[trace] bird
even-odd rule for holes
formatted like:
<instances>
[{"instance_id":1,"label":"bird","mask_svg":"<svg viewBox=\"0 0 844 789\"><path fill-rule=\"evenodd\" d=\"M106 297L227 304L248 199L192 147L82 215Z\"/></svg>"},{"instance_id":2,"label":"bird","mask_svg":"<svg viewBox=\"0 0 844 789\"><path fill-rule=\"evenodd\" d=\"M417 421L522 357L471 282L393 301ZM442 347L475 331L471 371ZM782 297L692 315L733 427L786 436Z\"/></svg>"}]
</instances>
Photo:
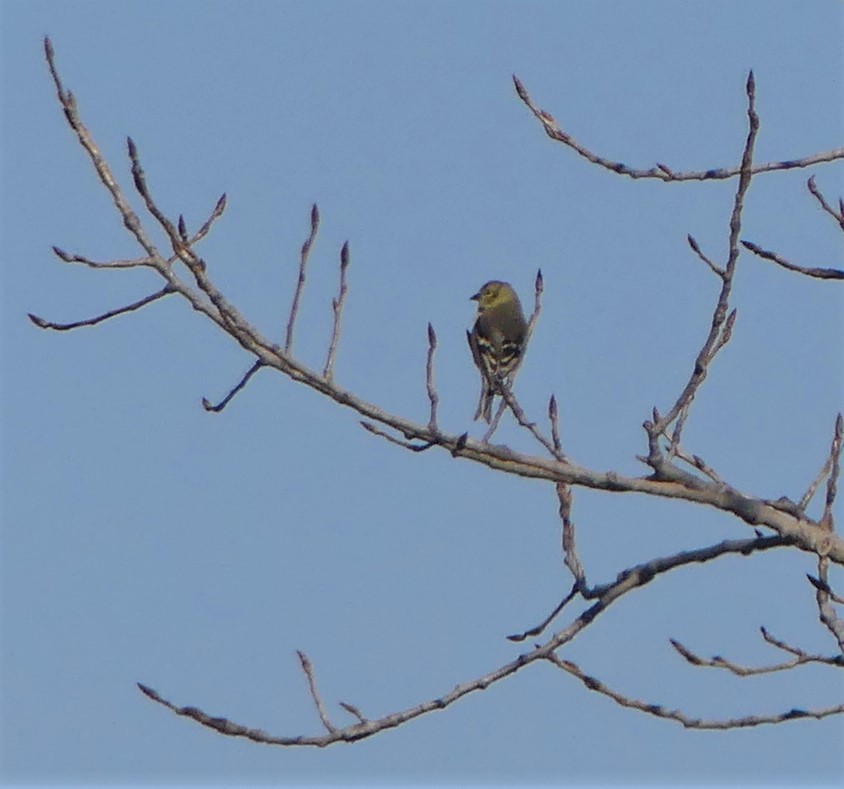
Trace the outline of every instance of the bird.
<instances>
[{"instance_id":1,"label":"bird","mask_svg":"<svg viewBox=\"0 0 844 789\"><path fill-rule=\"evenodd\" d=\"M487 423L491 422L493 397L500 393L503 386L509 386L509 377L517 366L525 348L528 327L519 298L512 285L503 281L493 280L486 282L470 299L478 302L477 316L472 330L467 332L467 338L475 364L481 374L481 392L474 420L483 418Z\"/></svg>"}]
</instances>

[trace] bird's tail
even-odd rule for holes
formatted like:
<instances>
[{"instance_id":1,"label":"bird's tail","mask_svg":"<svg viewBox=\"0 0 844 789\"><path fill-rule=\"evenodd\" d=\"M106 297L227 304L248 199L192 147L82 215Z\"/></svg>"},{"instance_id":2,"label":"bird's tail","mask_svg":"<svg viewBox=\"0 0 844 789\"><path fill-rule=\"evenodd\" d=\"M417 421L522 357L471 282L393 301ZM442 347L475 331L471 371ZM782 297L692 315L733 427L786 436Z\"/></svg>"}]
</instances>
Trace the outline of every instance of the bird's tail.
<instances>
[{"instance_id":1,"label":"bird's tail","mask_svg":"<svg viewBox=\"0 0 844 789\"><path fill-rule=\"evenodd\" d=\"M476 422L480 417L489 424L492 419L492 405L495 392L485 379L482 382L482 387L477 409L474 416Z\"/></svg>"}]
</instances>

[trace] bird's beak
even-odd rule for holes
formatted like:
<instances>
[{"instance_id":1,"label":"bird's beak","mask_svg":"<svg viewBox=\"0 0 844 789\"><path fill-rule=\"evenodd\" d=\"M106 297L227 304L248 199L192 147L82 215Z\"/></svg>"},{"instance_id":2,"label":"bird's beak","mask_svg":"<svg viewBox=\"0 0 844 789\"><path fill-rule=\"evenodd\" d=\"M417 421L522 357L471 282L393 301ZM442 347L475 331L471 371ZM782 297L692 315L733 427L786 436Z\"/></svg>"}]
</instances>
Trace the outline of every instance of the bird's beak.
<instances>
[{"instance_id":1,"label":"bird's beak","mask_svg":"<svg viewBox=\"0 0 844 789\"><path fill-rule=\"evenodd\" d=\"M480 292L477 293L470 297L470 300L474 300L478 301L480 298Z\"/></svg>"}]
</instances>

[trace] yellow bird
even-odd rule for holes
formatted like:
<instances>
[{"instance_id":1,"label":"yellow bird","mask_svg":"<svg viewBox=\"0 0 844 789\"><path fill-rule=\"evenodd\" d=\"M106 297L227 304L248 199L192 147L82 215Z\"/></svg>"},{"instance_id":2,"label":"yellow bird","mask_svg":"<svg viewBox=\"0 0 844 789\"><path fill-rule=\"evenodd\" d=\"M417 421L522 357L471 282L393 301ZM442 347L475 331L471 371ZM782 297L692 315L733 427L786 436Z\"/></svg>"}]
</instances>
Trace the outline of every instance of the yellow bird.
<instances>
[{"instance_id":1,"label":"yellow bird","mask_svg":"<svg viewBox=\"0 0 844 789\"><path fill-rule=\"evenodd\" d=\"M519 298L512 286L506 282L494 280L485 283L471 299L478 301L478 313L473 329L466 334L474 361L481 374L481 393L474 419L483 418L487 423L491 422L493 397L500 392L502 386L509 385L508 379L518 362L524 350L527 334L527 325Z\"/></svg>"}]
</instances>

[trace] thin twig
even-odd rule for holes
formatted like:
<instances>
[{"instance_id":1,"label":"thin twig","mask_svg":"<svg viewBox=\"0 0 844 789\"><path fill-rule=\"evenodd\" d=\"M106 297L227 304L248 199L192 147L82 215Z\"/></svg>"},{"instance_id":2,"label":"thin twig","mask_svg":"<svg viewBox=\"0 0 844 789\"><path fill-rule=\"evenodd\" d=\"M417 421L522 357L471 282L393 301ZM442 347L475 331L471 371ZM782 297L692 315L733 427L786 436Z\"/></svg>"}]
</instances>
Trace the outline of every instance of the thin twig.
<instances>
[{"instance_id":1,"label":"thin twig","mask_svg":"<svg viewBox=\"0 0 844 789\"><path fill-rule=\"evenodd\" d=\"M368 719L363 716L359 709L355 706L346 702L339 701L339 706L341 707L352 715L357 719L359 723L364 724L368 722Z\"/></svg>"},{"instance_id":2,"label":"thin twig","mask_svg":"<svg viewBox=\"0 0 844 789\"><path fill-rule=\"evenodd\" d=\"M765 724L775 724L797 719L808 718L822 719L829 716L844 713L844 704L826 708L813 710L793 709L784 712L767 715L754 715L725 720L694 718L678 710L669 710L661 705L645 702L622 694L614 690L596 678L583 672L577 664L560 658L555 654L550 654L546 658L559 668L580 680L588 689L610 698L621 706L637 710L662 719L672 720L690 729L723 730L754 727Z\"/></svg>"},{"instance_id":3,"label":"thin twig","mask_svg":"<svg viewBox=\"0 0 844 789\"><path fill-rule=\"evenodd\" d=\"M439 432L437 417L437 410L439 399L435 386L434 379L434 356L437 345L437 337L432 325L429 322L427 327L428 347L426 362L426 387L430 405L430 415L428 423L428 427L431 432L435 433Z\"/></svg>"},{"instance_id":4,"label":"thin twig","mask_svg":"<svg viewBox=\"0 0 844 789\"><path fill-rule=\"evenodd\" d=\"M559 614L581 591L578 581L574 581L570 590L547 616L538 624L518 634L507 635L507 639L517 643L540 635L546 628Z\"/></svg>"},{"instance_id":5,"label":"thin twig","mask_svg":"<svg viewBox=\"0 0 844 789\"><path fill-rule=\"evenodd\" d=\"M575 526L571 519L572 493L570 486L563 483L557 483L556 488L559 504L559 513L562 523L562 544L564 555L564 562L572 574L579 590L586 587L586 578L584 569L577 553L575 541Z\"/></svg>"},{"instance_id":6,"label":"thin twig","mask_svg":"<svg viewBox=\"0 0 844 789\"><path fill-rule=\"evenodd\" d=\"M807 187L810 193L816 198L823 210L831 216L837 223L842 230L844 230L844 204L839 200L840 211L835 211L826 201L823 195L817 187L814 175L807 180Z\"/></svg>"},{"instance_id":7,"label":"thin twig","mask_svg":"<svg viewBox=\"0 0 844 789\"><path fill-rule=\"evenodd\" d=\"M482 443L488 443L498 428L501 418L507 407L506 402L503 398L499 402L498 407L482 439Z\"/></svg>"},{"instance_id":8,"label":"thin twig","mask_svg":"<svg viewBox=\"0 0 844 789\"><path fill-rule=\"evenodd\" d=\"M337 730L331 723L315 682L312 665L308 657L301 650L297 650L297 654L299 658L301 666L307 678L311 695L321 720L324 726L329 733L333 733Z\"/></svg>"},{"instance_id":9,"label":"thin twig","mask_svg":"<svg viewBox=\"0 0 844 789\"><path fill-rule=\"evenodd\" d=\"M337 346L339 342L341 331L341 322L347 290L346 272L350 261L349 244L347 240L341 249L340 258L339 290L338 295L332 302L334 318L331 338L325 366L322 375L329 381L333 380L333 371Z\"/></svg>"},{"instance_id":10,"label":"thin twig","mask_svg":"<svg viewBox=\"0 0 844 789\"><path fill-rule=\"evenodd\" d=\"M805 511L811 500L814 496L819 486L828 473L831 467L831 458L827 456L821 469L818 474L809 486L797 505L801 511Z\"/></svg>"},{"instance_id":11,"label":"thin twig","mask_svg":"<svg viewBox=\"0 0 844 789\"><path fill-rule=\"evenodd\" d=\"M708 257L703 253L697 241L692 235L688 234L687 236L687 240L691 248L697 255L719 278L723 279L725 273L723 269L716 264Z\"/></svg>"},{"instance_id":12,"label":"thin twig","mask_svg":"<svg viewBox=\"0 0 844 789\"><path fill-rule=\"evenodd\" d=\"M266 365L264 361L258 359L241 378L241 379L220 402L215 405L210 402L207 398L202 398L202 404L206 411L218 413L222 411L239 392L244 389L246 385L253 375Z\"/></svg>"},{"instance_id":13,"label":"thin twig","mask_svg":"<svg viewBox=\"0 0 844 789\"><path fill-rule=\"evenodd\" d=\"M799 273L813 278L824 279L844 280L844 270L834 268L812 267L805 267L792 263L783 257L771 251L766 250L749 241L743 240L740 242L750 251L760 257L774 262L785 269Z\"/></svg>"},{"instance_id":14,"label":"thin twig","mask_svg":"<svg viewBox=\"0 0 844 789\"><path fill-rule=\"evenodd\" d=\"M836 594L831 588L828 583L807 573L807 578L815 588L823 591L829 595L831 600L837 604L844 605L844 597Z\"/></svg>"},{"instance_id":15,"label":"thin twig","mask_svg":"<svg viewBox=\"0 0 844 789\"><path fill-rule=\"evenodd\" d=\"M704 474L715 483L723 483L722 479L718 473L706 463L704 459L699 455L686 452L679 442L674 444L673 437L669 439L669 456L676 457Z\"/></svg>"},{"instance_id":16,"label":"thin twig","mask_svg":"<svg viewBox=\"0 0 844 789\"><path fill-rule=\"evenodd\" d=\"M844 624L833 607L831 595L825 590L829 589L828 572L829 560L827 556L818 556L818 578L821 584L816 584L816 602L818 607L819 619L823 625L827 628L836 640L840 651L844 656Z\"/></svg>"},{"instance_id":17,"label":"thin twig","mask_svg":"<svg viewBox=\"0 0 844 789\"><path fill-rule=\"evenodd\" d=\"M548 451L556 460L563 463L568 462L567 459L561 450L557 448L553 441L548 439L539 429L535 422L530 421L515 397L511 388L506 384L501 386L500 393L502 397L502 401L508 406L517 420L518 424L528 430Z\"/></svg>"},{"instance_id":18,"label":"thin twig","mask_svg":"<svg viewBox=\"0 0 844 789\"><path fill-rule=\"evenodd\" d=\"M751 70L746 83L748 130L742 157L739 179L730 220L729 248L728 259L721 275L722 284L718 300L714 310L708 335L697 357L689 380L672 408L647 431L653 436L661 434L683 412L688 410L700 386L707 376L708 368L714 357L729 339L735 315L734 310L728 314L733 279L739 255L738 243L741 227L744 199L752 178L752 157L759 126L759 118L755 109L755 81ZM657 471L662 464L661 458L652 451L649 460ZM679 443L679 435L674 434L675 443Z\"/></svg>"},{"instance_id":19,"label":"thin twig","mask_svg":"<svg viewBox=\"0 0 844 789\"><path fill-rule=\"evenodd\" d=\"M206 236L210 231L215 221L222 216L225 210L227 202L227 196L224 192L217 202L210 216L197 232L190 240L190 244L195 244Z\"/></svg>"},{"instance_id":20,"label":"thin twig","mask_svg":"<svg viewBox=\"0 0 844 789\"><path fill-rule=\"evenodd\" d=\"M31 313L27 315L33 323L43 329L62 331L70 330L86 326L93 326L111 318L137 310L176 291L169 285L165 285L162 289L126 306L109 311L95 317L70 323L57 323L49 321Z\"/></svg>"},{"instance_id":21,"label":"thin twig","mask_svg":"<svg viewBox=\"0 0 844 789\"><path fill-rule=\"evenodd\" d=\"M310 251L318 230L320 221L318 206L314 203L311 210L310 221L310 232L301 249L297 283L289 316L287 327L284 350L288 355L292 349L294 329L299 308L300 300L306 278L306 269Z\"/></svg>"},{"instance_id":22,"label":"thin twig","mask_svg":"<svg viewBox=\"0 0 844 789\"><path fill-rule=\"evenodd\" d=\"M181 257L181 253L185 246L176 227L159 208L153 199L147 185L145 173L141 164L139 154L136 145L131 137L127 137L127 148L132 167L131 171L136 189L142 198L148 211L152 215L165 231L170 240L173 252ZM186 263L193 262L187 259Z\"/></svg>"},{"instance_id":23,"label":"thin twig","mask_svg":"<svg viewBox=\"0 0 844 789\"><path fill-rule=\"evenodd\" d=\"M562 455L563 453L559 427L559 415L556 397L552 394L549 400L549 420L551 424L552 440L555 450Z\"/></svg>"},{"instance_id":24,"label":"thin twig","mask_svg":"<svg viewBox=\"0 0 844 789\"><path fill-rule=\"evenodd\" d=\"M667 182L719 180L731 178L741 173L741 168L722 168L699 171L680 172L660 163L650 169L636 169L619 162L608 159L592 152L576 141L572 136L561 129L551 114L540 109L533 103L521 81L513 74L513 80L518 96L542 125L545 132L550 138L567 146L588 161L618 174L627 176L634 179L651 178ZM766 163L752 168L751 175L767 172L807 167L844 158L844 147L798 159Z\"/></svg>"},{"instance_id":25,"label":"thin twig","mask_svg":"<svg viewBox=\"0 0 844 789\"><path fill-rule=\"evenodd\" d=\"M836 420L833 439L831 445L829 457L830 463L830 471L827 480L827 488L824 511L820 522L832 531L834 527L832 509L837 493L837 484L840 474L840 457L842 449L842 439L844 435L844 418L839 411Z\"/></svg>"},{"instance_id":26,"label":"thin twig","mask_svg":"<svg viewBox=\"0 0 844 789\"><path fill-rule=\"evenodd\" d=\"M727 540L702 548L685 551L666 557L657 558L645 563L627 569L619 573L615 581L590 587L584 581L581 585L576 580L571 590L546 618L541 623L518 635L508 636L509 640L520 641L540 634L578 592L586 600L612 600L622 586L625 591L645 585L659 575L681 566L694 563L704 563L723 555L736 554L746 556L758 551L793 545L795 541L779 536L773 536L739 540Z\"/></svg>"},{"instance_id":27,"label":"thin twig","mask_svg":"<svg viewBox=\"0 0 844 789\"><path fill-rule=\"evenodd\" d=\"M811 655L804 652L799 653L791 660L776 664L755 667L745 666L726 659L721 656L715 656L711 658L704 658L693 652L680 642L674 639L669 639L670 643L679 654L692 665L701 667L720 668L742 677L773 673L790 670L798 666L811 663L820 663L833 666L844 667L844 660L841 655L831 657L816 655Z\"/></svg>"},{"instance_id":28,"label":"thin twig","mask_svg":"<svg viewBox=\"0 0 844 789\"><path fill-rule=\"evenodd\" d=\"M69 125L88 154L100 180L109 192L115 205L124 221L126 227L151 259L161 261L162 257L143 229L138 218L125 198L101 152L79 117L75 98L71 92L65 88L59 76L54 59L54 51L49 37L44 38L44 48L49 70L60 102Z\"/></svg>"},{"instance_id":29,"label":"thin twig","mask_svg":"<svg viewBox=\"0 0 844 789\"><path fill-rule=\"evenodd\" d=\"M96 261L81 255L73 253L69 253L57 246L53 246L51 251L65 263L80 263L95 269L109 269L132 268L147 266L154 266L154 262L150 259L146 257L122 260L118 259L104 262Z\"/></svg>"},{"instance_id":30,"label":"thin twig","mask_svg":"<svg viewBox=\"0 0 844 789\"><path fill-rule=\"evenodd\" d=\"M421 452L429 449L437 443L433 441L427 442L423 444L413 444L410 442L399 439L391 435L369 422L362 420L360 422L361 426L369 432L380 437L384 438L390 442L414 452Z\"/></svg>"}]
</instances>

